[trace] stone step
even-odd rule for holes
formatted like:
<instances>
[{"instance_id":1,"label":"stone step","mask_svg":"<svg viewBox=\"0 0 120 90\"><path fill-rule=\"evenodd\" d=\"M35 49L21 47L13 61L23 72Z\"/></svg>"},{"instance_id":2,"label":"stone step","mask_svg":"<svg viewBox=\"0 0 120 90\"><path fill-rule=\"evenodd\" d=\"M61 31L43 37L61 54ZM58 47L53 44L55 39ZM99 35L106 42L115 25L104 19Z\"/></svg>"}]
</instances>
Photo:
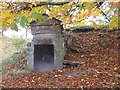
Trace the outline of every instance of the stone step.
<instances>
[{"instance_id":1,"label":"stone step","mask_svg":"<svg viewBox=\"0 0 120 90\"><path fill-rule=\"evenodd\" d=\"M81 58L80 61L76 61L66 60L63 61L64 68L70 68L75 67L79 67L80 63L82 63L86 61L85 59Z\"/></svg>"}]
</instances>

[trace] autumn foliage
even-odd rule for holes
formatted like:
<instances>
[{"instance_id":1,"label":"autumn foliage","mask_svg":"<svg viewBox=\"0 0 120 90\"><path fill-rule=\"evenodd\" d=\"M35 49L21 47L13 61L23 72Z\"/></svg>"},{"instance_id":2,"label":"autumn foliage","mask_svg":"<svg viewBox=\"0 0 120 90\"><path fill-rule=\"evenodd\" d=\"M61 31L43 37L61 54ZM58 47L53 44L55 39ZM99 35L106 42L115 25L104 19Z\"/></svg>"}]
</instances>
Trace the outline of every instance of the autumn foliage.
<instances>
[{"instance_id":1,"label":"autumn foliage","mask_svg":"<svg viewBox=\"0 0 120 90\"><path fill-rule=\"evenodd\" d=\"M24 2L8 2L4 1L0 2L1 4L0 9L1 7L1 19L0 17L1 29L3 30L7 29L9 27L13 30L19 31L18 30L18 25L22 26L20 27L25 27L29 25L30 22L34 20L39 20L37 21L41 22L45 21L43 16L41 15L44 13L48 14L50 19L53 18L53 17L62 21L61 25L68 25L70 26L71 24L75 26L82 26L87 24L89 22L87 20L91 15L93 19L98 17L102 15L104 18L104 20L99 19L97 20L99 23L103 23L107 25L109 25L109 29L113 29L114 27L118 27L119 20L118 17L119 0L115 0L114 2L92 2L92 0L90 0L88 3L88 0L79 0L77 1L73 0L70 2L61 2L64 0L56 0L49 2L42 2L46 0L40 0L41 2L34 2L26 2L29 0L24 0ZM92 21L89 21L94 28L98 28L100 26L95 21L91 20ZM106 8L103 8L104 7Z\"/></svg>"}]
</instances>

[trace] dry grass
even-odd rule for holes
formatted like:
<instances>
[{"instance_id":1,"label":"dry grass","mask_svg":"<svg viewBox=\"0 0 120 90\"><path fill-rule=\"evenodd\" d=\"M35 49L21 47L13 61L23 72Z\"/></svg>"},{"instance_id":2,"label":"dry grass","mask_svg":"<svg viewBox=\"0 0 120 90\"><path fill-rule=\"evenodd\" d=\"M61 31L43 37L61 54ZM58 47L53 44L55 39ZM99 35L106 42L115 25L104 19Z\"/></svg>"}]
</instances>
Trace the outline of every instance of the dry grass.
<instances>
[{"instance_id":1,"label":"dry grass","mask_svg":"<svg viewBox=\"0 0 120 90\"><path fill-rule=\"evenodd\" d=\"M25 49L27 41L30 41L30 40L29 38L26 42L26 40L19 38L11 38L1 37L0 35L0 44L1 42L0 47L1 47L0 50L0 54L1 52L0 57L0 61L1 59L0 64L0 71L2 71L2 78L6 76L7 75L11 75L9 76L15 75L19 73L25 73L30 71L28 69L27 71L26 64L26 57L27 53L26 52L26 47Z\"/></svg>"},{"instance_id":2,"label":"dry grass","mask_svg":"<svg viewBox=\"0 0 120 90\"><path fill-rule=\"evenodd\" d=\"M15 46L12 44L12 40L8 38L2 37L0 37L0 44L1 42L0 47L0 65L2 62L2 60L9 56L13 54L16 50Z\"/></svg>"}]
</instances>

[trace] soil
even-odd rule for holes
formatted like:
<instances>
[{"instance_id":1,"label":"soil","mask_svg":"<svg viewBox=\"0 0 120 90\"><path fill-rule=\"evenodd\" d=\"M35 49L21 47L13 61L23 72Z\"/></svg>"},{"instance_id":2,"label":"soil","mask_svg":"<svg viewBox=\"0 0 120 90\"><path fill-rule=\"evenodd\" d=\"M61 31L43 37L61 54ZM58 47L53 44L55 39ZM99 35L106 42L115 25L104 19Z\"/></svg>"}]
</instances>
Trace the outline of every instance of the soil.
<instances>
[{"instance_id":1,"label":"soil","mask_svg":"<svg viewBox=\"0 0 120 90\"><path fill-rule=\"evenodd\" d=\"M120 65L119 67L120 53L120 39L115 37L119 37L120 35L120 31L117 30L113 31L108 31L101 30L97 31L92 31L82 32L72 33L74 34L78 36L78 37L73 39L71 43L69 44L70 48L67 49L67 52L64 59L67 60L76 61L80 61L79 66L70 68L52 71L46 72L38 72L34 71L30 73L26 74L19 74L15 76L6 76L2 81L2 88L82 88L120 88L119 82L120 76L119 71ZM69 33L71 33L71 31L66 32Z\"/></svg>"}]
</instances>

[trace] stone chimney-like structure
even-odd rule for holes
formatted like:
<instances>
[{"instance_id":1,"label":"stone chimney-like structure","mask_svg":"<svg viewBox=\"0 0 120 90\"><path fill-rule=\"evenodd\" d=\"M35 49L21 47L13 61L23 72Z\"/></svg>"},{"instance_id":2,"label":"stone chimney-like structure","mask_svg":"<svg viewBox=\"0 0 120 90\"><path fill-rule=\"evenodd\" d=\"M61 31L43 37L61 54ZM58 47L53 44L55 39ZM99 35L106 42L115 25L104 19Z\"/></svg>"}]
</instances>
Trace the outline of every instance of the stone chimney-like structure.
<instances>
[{"instance_id":1,"label":"stone chimney-like structure","mask_svg":"<svg viewBox=\"0 0 120 90\"><path fill-rule=\"evenodd\" d=\"M62 34L62 30L63 30L62 26L60 25L60 21L56 19L48 19L48 16L47 15L43 16L45 17L45 22L41 22L35 21L31 22L31 32L33 36L33 40L32 41L30 46L29 44L28 59L27 64L29 69L37 71L48 71L62 69L63 67L64 51L64 38Z\"/></svg>"}]
</instances>

